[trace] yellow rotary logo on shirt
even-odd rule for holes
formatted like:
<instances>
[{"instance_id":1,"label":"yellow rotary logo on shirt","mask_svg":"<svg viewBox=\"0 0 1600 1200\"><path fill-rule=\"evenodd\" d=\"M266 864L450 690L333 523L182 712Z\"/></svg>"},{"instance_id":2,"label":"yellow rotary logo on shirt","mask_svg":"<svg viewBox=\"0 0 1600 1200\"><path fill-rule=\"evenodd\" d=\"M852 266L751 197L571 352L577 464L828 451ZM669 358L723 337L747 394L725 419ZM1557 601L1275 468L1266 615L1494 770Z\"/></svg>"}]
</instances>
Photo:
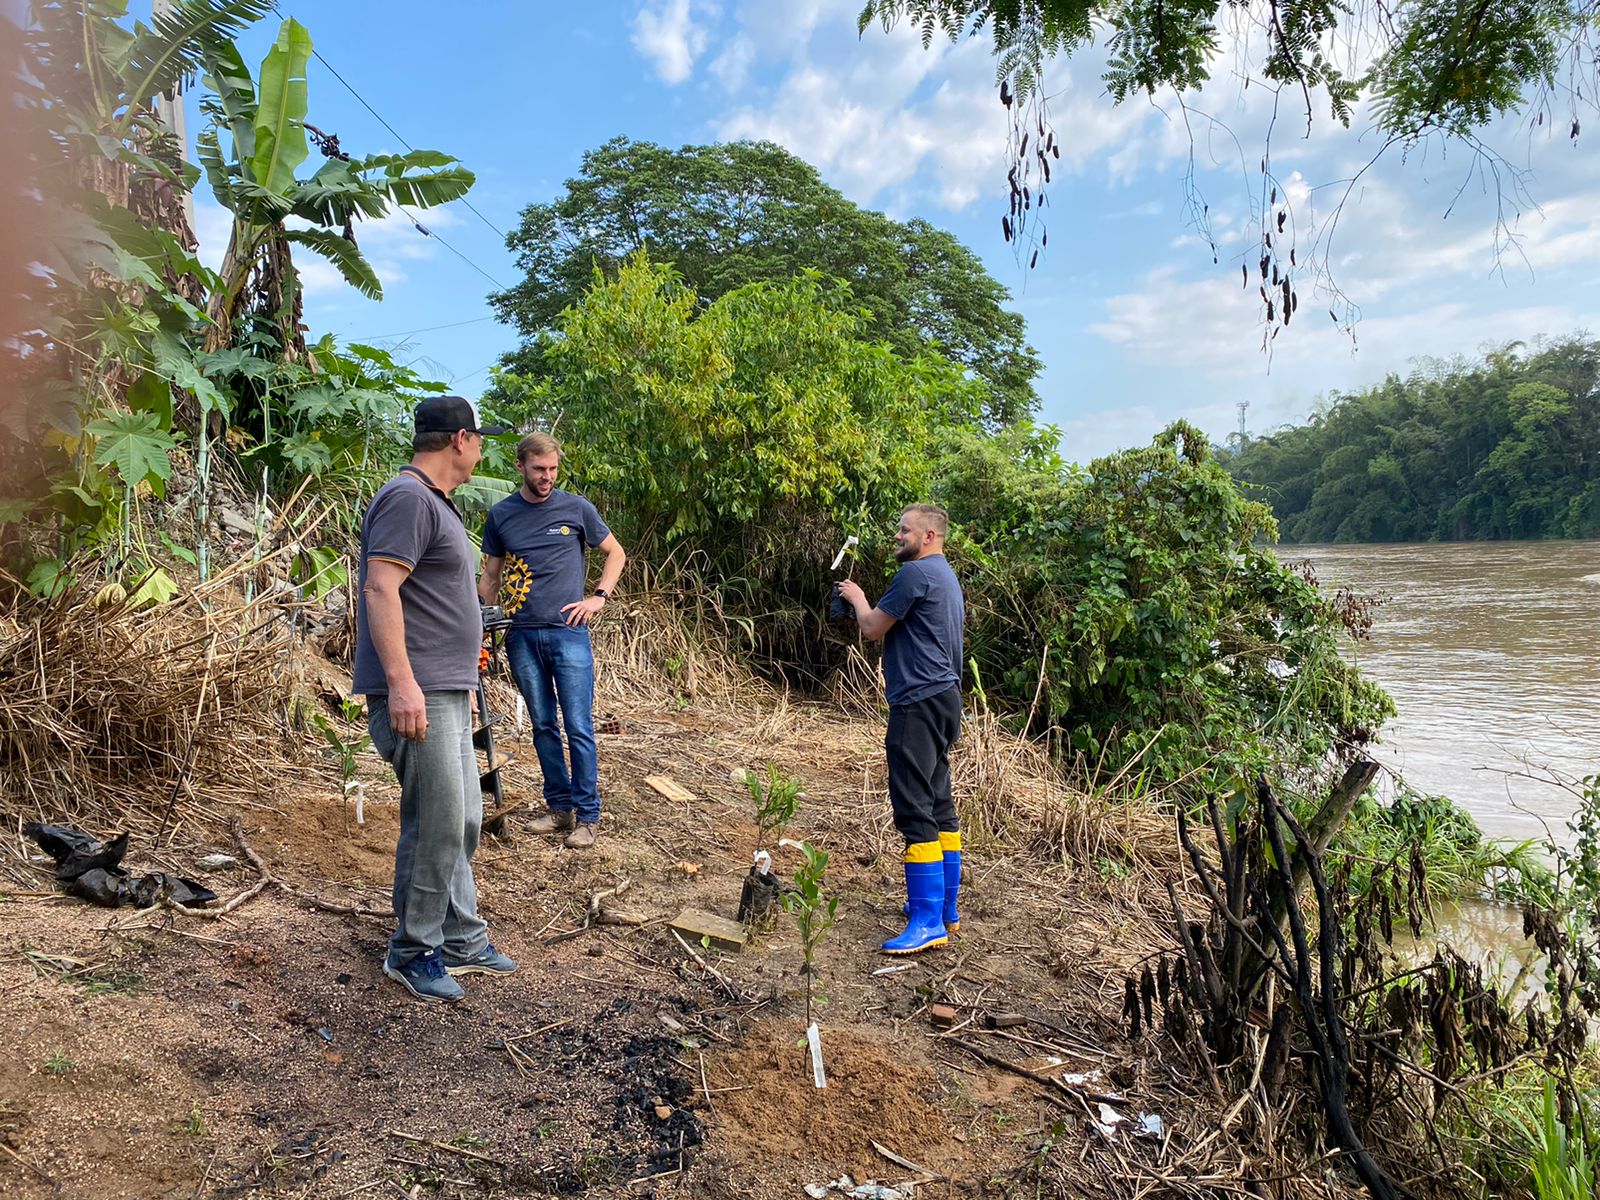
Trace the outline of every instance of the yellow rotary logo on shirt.
<instances>
[{"instance_id":1,"label":"yellow rotary logo on shirt","mask_svg":"<svg viewBox=\"0 0 1600 1200\"><path fill-rule=\"evenodd\" d=\"M508 554L501 589L502 606L508 615L514 615L522 608L530 593L532 580L530 569L526 561L514 554Z\"/></svg>"},{"instance_id":2,"label":"yellow rotary logo on shirt","mask_svg":"<svg viewBox=\"0 0 1600 1200\"><path fill-rule=\"evenodd\" d=\"M568 536L570 533L570 527L564 524L560 528L561 536Z\"/></svg>"}]
</instances>

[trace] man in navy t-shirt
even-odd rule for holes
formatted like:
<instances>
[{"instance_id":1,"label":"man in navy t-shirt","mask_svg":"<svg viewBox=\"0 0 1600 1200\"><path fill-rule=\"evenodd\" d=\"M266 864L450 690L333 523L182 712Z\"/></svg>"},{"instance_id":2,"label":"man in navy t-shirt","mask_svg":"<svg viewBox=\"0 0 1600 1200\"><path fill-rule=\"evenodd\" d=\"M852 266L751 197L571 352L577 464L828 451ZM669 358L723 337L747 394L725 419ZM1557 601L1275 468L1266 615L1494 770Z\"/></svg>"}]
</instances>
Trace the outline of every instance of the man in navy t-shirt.
<instances>
[{"instance_id":1,"label":"man in navy t-shirt","mask_svg":"<svg viewBox=\"0 0 1600 1200\"><path fill-rule=\"evenodd\" d=\"M561 454L560 443L547 434L535 433L521 439L516 459L524 481L518 491L490 509L481 543L484 556L477 594L484 603L501 603L513 623L506 642L508 662L530 712L549 812L528 826L536 833L566 833L564 845L573 849L593 846L601 813L593 719L594 671L588 624L615 587L627 559L622 546L587 498L555 488ZM605 559L595 591L586 596L586 549L600 549Z\"/></svg>"},{"instance_id":2,"label":"man in navy t-shirt","mask_svg":"<svg viewBox=\"0 0 1600 1200\"><path fill-rule=\"evenodd\" d=\"M895 558L902 564L875 608L869 605L860 586L848 579L840 583L840 594L852 607L864 636L884 643L883 666L889 715L885 744L890 796L896 827L906 839L907 929L882 945L889 954L911 954L946 942L959 923L957 903L961 868L961 837L952 793L948 751L958 735L962 712L960 684L963 655L964 599L956 576L944 555L949 519L942 508L920 503L904 510L895 538Z\"/></svg>"}]
</instances>

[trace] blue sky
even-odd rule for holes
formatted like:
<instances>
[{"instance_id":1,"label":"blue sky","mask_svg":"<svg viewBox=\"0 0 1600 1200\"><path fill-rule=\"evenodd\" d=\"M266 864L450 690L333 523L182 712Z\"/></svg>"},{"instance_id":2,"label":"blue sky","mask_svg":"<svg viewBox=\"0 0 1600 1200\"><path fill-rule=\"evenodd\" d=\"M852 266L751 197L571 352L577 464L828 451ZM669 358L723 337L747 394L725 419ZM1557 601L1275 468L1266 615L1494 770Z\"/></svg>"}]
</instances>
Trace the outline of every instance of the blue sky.
<instances>
[{"instance_id":1,"label":"blue sky","mask_svg":"<svg viewBox=\"0 0 1600 1200\"><path fill-rule=\"evenodd\" d=\"M492 319L485 295L518 277L502 239L527 203L554 199L587 150L618 134L672 146L741 137L771 138L802 156L855 202L903 218L921 216L961 237L1011 291L1045 364L1040 418L1063 428L1062 453L1078 462L1147 439L1174 417L1187 417L1219 439L1235 427L1241 400L1253 434L1305 417L1319 396L1376 382L1421 356L1475 355L1485 344L1600 328L1600 165L1569 134L1565 109L1506 118L1485 139L1503 158L1494 165L1460 148L1396 148L1349 185L1380 144L1364 113L1340 132L1320 106L1311 140L1296 98L1242 80L1259 55L1246 30L1225 30L1214 85L1182 107L1174 96L1111 105L1093 52L1051 68L1046 81L1064 168L1051 192L1048 248L1029 272L1003 240L1005 111L997 102L987 42L936 43L926 52L910 31L855 33L860 0L638 0L575 6L482 1L450 10L403 0L382 5L327 1L281 9L305 23L326 63L310 64L310 120L356 153L398 152L406 143L455 154L479 176L469 202L417 214L433 239L399 215L357 229L387 288L381 304L362 299L325 266L303 257L310 331L397 347L418 367L476 398L514 333ZM1336 328L1313 281L1301 283L1302 313L1263 355L1261 313L1239 270L1259 256L1260 156L1273 110L1273 178L1293 200L1299 257L1325 263L1360 315L1352 337ZM201 188L196 215L204 258L220 259L227 219ZM1188 222L1190 160L1221 262ZM246 61L259 62L277 29L269 20L244 39ZM375 116L328 71L331 66L379 115ZM1368 46L1336 48L1358 63Z\"/></svg>"}]
</instances>

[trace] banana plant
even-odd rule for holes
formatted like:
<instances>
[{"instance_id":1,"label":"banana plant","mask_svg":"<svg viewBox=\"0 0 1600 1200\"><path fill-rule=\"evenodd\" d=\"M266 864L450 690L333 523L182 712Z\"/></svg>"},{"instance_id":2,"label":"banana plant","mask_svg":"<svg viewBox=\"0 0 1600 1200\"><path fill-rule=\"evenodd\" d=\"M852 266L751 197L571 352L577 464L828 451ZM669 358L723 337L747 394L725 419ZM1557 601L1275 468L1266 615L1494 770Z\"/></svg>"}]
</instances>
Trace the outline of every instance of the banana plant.
<instances>
[{"instance_id":1,"label":"banana plant","mask_svg":"<svg viewBox=\"0 0 1600 1200\"><path fill-rule=\"evenodd\" d=\"M370 299L381 299L382 284L356 241L355 228L359 220L381 218L396 204L426 209L460 197L470 189L476 177L453 157L431 150L353 158L338 149L336 138L317 135L326 162L307 179L296 174L309 155L306 68L313 50L311 36L291 17L282 23L277 38L253 79L233 42L218 42L205 49L206 83L213 93L201 106L210 123L197 137L197 154L215 198L234 215L220 285L210 298L208 350L238 344L237 324L248 313L266 325L249 336L270 336L286 361L303 361L307 352L299 329L300 289L290 253L291 244L303 246L329 261L348 283Z\"/></svg>"}]
</instances>

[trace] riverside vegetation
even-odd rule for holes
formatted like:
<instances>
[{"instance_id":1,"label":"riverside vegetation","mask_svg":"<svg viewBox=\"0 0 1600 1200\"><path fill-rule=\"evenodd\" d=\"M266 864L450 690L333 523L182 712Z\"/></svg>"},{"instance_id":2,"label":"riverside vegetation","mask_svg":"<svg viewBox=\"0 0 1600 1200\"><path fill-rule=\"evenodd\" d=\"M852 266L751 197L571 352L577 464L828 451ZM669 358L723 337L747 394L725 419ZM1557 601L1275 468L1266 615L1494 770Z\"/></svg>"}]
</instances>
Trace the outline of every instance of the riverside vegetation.
<instances>
[{"instance_id":1,"label":"riverside vegetation","mask_svg":"<svg viewBox=\"0 0 1600 1200\"><path fill-rule=\"evenodd\" d=\"M1485 539L1591 538L1600 536L1600 343L1576 336L1534 345L1509 344L1476 360L1422 362L1408 375L1350 395L1332 395L1317 406L1307 423L1230 444L1224 459L1230 472L1271 505L1286 540L1299 543L1442 541Z\"/></svg>"},{"instance_id":2,"label":"riverside vegetation","mask_svg":"<svg viewBox=\"0 0 1600 1200\"><path fill-rule=\"evenodd\" d=\"M868 590L891 573L885 522L907 502L935 497L954 520L951 554L967 588L973 718L1030 740L1058 784L1177 819L1189 868L1167 879L1171 908L1166 951L1127 981L1127 1018L1160 1038L1152 1050L1215 1094L1221 1130L1248 1148L1295 1146L1293 1188L1328 1185L1380 1195L1587 1194L1600 1130L1588 1020L1600 1009L1600 788L1582 784L1577 846L1544 870L1519 851L1490 847L1447 801L1375 802L1363 753L1394 707L1340 652L1372 612L1278 561L1273 512L1240 488L1198 430L1179 422L1149 444L1078 466L1060 458L1058 431L1029 421L1031 369L1003 372L981 347L959 362L941 351L939 331L874 315L881 278L847 285L830 262L747 260L748 276L706 285L651 246L636 246L576 282L562 269L563 307L524 320L538 347L498 376L492 415L528 425L559 420L572 480L613 517L682 648L718 647L773 684L874 705L859 650L824 625L833 550L855 533ZM405 415L420 395L439 390L378 348L304 338L294 249L322 254L369 295L380 290L355 241L361 219L461 196L473 177L444 153L356 157L307 124L309 32L290 19L253 75L230 39L271 4L186 2L146 27L103 1L37 5L28 99L42 192L68 215L48 271L32 279L40 326L6 351L32 388L31 427L5 442L4 552L16 593L6 652L25 666L38 629L98 618L128 628L167 605L208 604L224 583L287 620L349 579L344 561L365 496L407 456ZM1436 902L1481 888L1491 870L1519 904L1549 966L1543 991L1511 997L1446 949L1424 966L1397 964L1388 943L1399 919L1423 932ZM222 271L200 266L177 199L203 178L155 118L150 99L195 72L209 91L199 145L205 183L235 219ZM1090 858L1045 815L991 822L1037 859ZM806 979L838 900L819 891L825 846L808 852ZM467 504L478 507L512 487L506 444L491 444ZM159 756L127 804L158 807L177 791ZM7 771L28 772L41 745L20 735L6 741ZM17 791L6 816L49 815L43 791ZM997 354L1023 357L1019 329L995 318ZM37 733L30 706L6 705L7 722ZM984 313L1002 313L1003 291L984 286ZM313 137L324 162L302 177ZM875 269L903 276L906 263L888 256ZM193 674L231 669L203 655ZM536 271L517 303L540 298ZM323 642L336 655L347 624ZM238 564L218 573L224 544Z\"/></svg>"}]
</instances>

